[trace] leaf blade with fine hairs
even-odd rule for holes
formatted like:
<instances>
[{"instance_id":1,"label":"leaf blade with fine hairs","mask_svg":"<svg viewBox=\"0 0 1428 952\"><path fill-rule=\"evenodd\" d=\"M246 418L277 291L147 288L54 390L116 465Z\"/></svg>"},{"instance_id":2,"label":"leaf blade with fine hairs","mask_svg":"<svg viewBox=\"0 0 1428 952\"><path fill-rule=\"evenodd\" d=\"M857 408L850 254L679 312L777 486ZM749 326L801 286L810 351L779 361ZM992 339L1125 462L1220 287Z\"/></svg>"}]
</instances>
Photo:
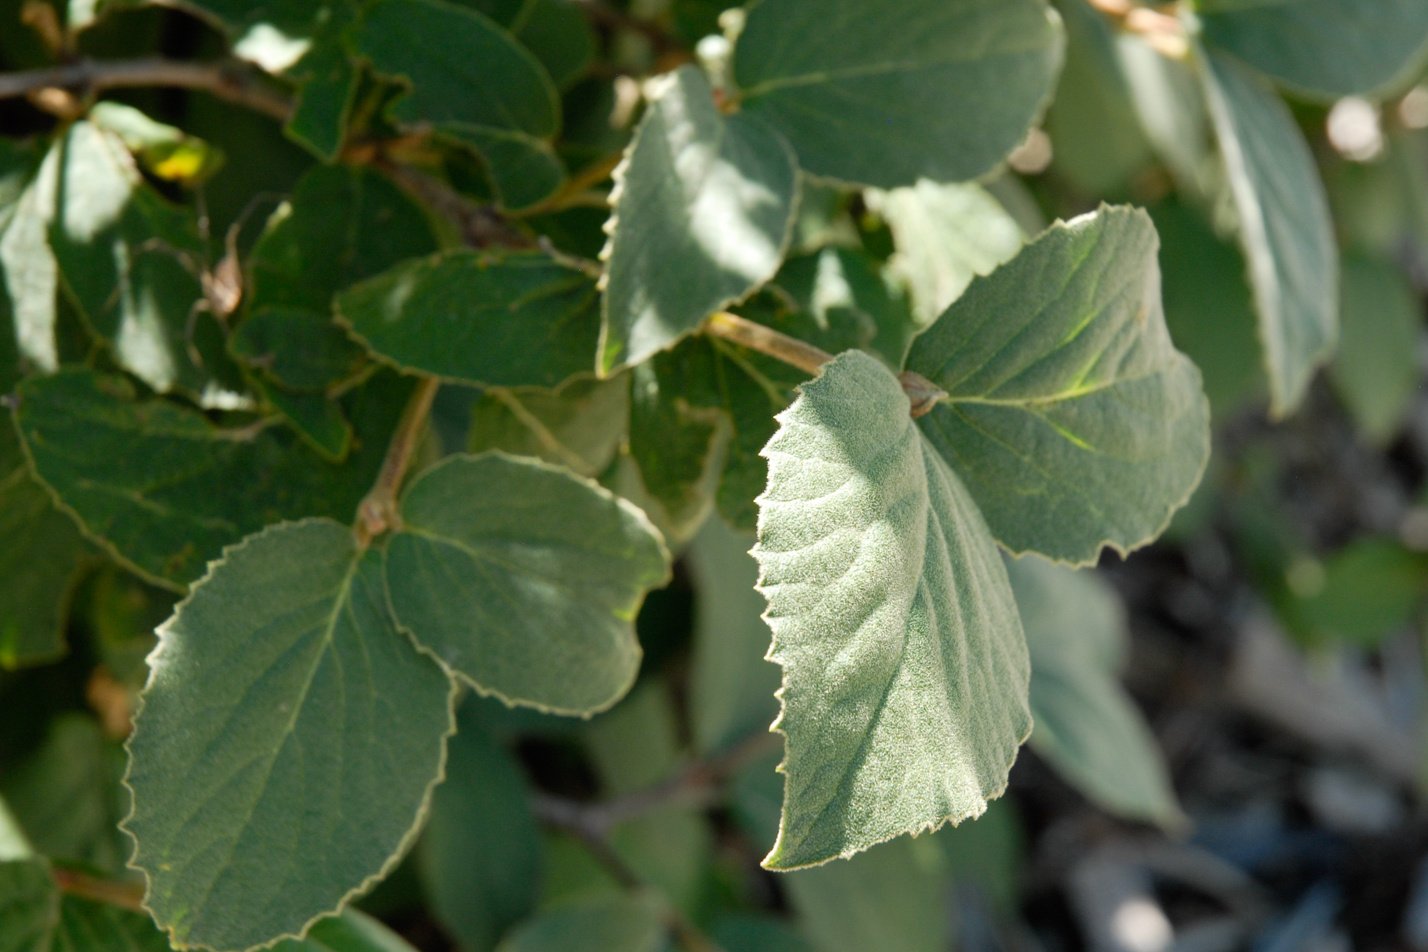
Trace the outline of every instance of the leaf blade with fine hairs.
<instances>
[{"instance_id":1,"label":"leaf blade with fine hairs","mask_svg":"<svg viewBox=\"0 0 1428 952\"><path fill-rule=\"evenodd\" d=\"M990 172L1019 143L1050 96L1061 59L1062 40L1058 20L1041 0L894 0L871 4L858 0L764 0L750 9L735 46L732 70L743 110L769 123L792 143L802 169L817 176L884 188L910 185L921 176L936 181L964 181Z\"/></svg>"},{"instance_id":2,"label":"leaf blade with fine hairs","mask_svg":"<svg viewBox=\"0 0 1428 952\"><path fill-rule=\"evenodd\" d=\"M949 396L917 423L966 484L1000 544L1015 552L1034 551L1068 563L1090 563L1105 545L1124 553L1155 538L1198 483L1209 454L1208 410L1197 369L1173 347L1163 319L1154 227L1142 212L1124 208L1107 208L1051 228L991 276L980 278L912 346L907 365L945 390Z\"/></svg>"},{"instance_id":3,"label":"leaf blade with fine hairs","mask_svg":"<svg viewBox=\"0 0 1428 952\"><path fill-rule=\"evenodd\" d=\"M1248 3L1243 0L1199 0L1195 12L1206 44L1232 54L1302 94L1325 100L1384 91L1407 76L1428 44L1428 6L1416 0L1282 0Z\"/></svg>"},{"instance_id":4,"label":"leaf blade with fine hairs","mask_svg":"<svg viewBox=\"0 0 1428 952\"><path fill-rule=\"evenodd\" d=\"M507 702L552 712L587 716L613 705L632 685L641 658L632 623L646 592L667 580L670 558L662 540L641 512L591 482L537 461L492 454L452 456L419 475L404 492L400 507L402 527L388 543L385 579L399 623L457 674L481 691Z\"/></svg>"},{"instance_id":5,"label":"leaf blade with fine hairs","mask_svg":"<svg viewBox=\"0 0 1428 952\"><path fill-rule=\"evenodd\" d=\"M1011 763L1029 730L1026 647L1005 570L981 515L959 480L911 422L907 397L893 374L873 357L854 350L838 357L802 390L764 451L769 461L769 486L761 497L756 557L774 643L768 656L783 666L782 712L775 727L786 735L785 792L778 839L764 865L787 871L848 856L901 834L924 831L977 816L1004 789Z\"/></svg>"},{"instance_id":6,"label":"leaf blade with fine hairs","mask_svg":"<svg viewBox=\"0 0 1428 952\"><path fill-rule=\"evenodd\" d=\"M1228 57L1213 52L1207 53L1201 75L1239 219L1239 240L1247 259L1270 386L1272 416L1286 416L1302 401L1315 369L1334 353L1338 330L1339 263L1325 192L1310 151L1290 111L1263 79Z\"/></svg>"},{"instance_id":7,"label":"leaf blade with fine hairs","mask_svg":"<svg viewBox=\"0 0 1428 952\"><path fill-rule=\"evenodd\" d=\"M338 299L338 312L351 333L379 359L404 369L457 382L485 386L554 388L579 373L591 371L601 322L594 280L538 251L495 255L456 251L404 263L344 292Z\"/></svg>"},{"instance_id":8,"label":"leaf blade with fine hairs","mask_svg":"<svg viewBox=\"0 0 1428 952\"><path fill-rule=\"evenodd\" d=\"M698 69L686 66L660 81L658 91L616 173L603 300L604 324L598 366L602 373L642 361L694 331L707 315L743 298L775 275L790 236L796 192L796 164L786 143L761 123L738 116L725 118L717 111L711 88Z\"/></svg>"},{"instance_id":9,"label":"leaf blade with fine hairs","mask_svg":"<svg viewBox=\"0 0 1428 952\"><path fill-rule=\"evenodd\" d=\"M146 905L176 942L219 948L245 948L303 934L316 919L337 911L396 862L414 837L443 769L446 739L454 728L451 681L397 629L387 606L378 551L359 552L350 529L328 519L274 525L227 550L163 626L129 747L133 811L123 824L137 844L134 863L147 877Z\"/></svg>"}]
</instances>

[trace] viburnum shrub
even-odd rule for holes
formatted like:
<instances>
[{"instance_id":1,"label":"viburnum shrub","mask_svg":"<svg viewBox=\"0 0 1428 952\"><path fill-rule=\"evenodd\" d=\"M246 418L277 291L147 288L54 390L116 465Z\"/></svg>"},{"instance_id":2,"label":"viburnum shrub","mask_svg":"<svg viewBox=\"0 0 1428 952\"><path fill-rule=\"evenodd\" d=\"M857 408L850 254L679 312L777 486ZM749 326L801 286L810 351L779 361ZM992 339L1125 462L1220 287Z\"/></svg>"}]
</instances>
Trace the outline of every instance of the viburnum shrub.
<instances>
[{"instance_id":1,"label":"viburnum shrub","mask_svg":"<svg viewBox=\"0 0 1428 952\"><path fill-rule=\"evenodd\" d=\"M1117 608L1090 578L1064 571L1153 541L1196 487L1210 454L1209 409L1198 368L1171 343L1161 297L1160 242L1149 214L1081 191L1081 213L1047 225L1015 172L1033 167L1071 29L1139 68L1147 134L1182 193L1229 210L1247 262L1274 414L1290 412L1334 342L1338 255L1315 162L1272 80L1311 98L1377 90L1399 73L1428 32L1428 4L1353 0L1184 3L1171 10L1093 0L841 0L602 2L579 0L223 0L31 2L4 10L0 94L12 101L0 147L0 372L15 424L1 435L0 662L11 671L59 663L110 722L58 714L24 673L8 674L5 717L36 732L0 783L0 949L401 949L405 942L348 904L399 868L371 901L420 888L426 909L465 948L580 949L710 948L699 910L654 852L711 862L704 805L724 804L765 841L767 870L798 871L983 814L1029 735L1049 759L1108 809L1173 826L1179 815L1144 728L1114 682L1116 649L1032 641L1024 633L1069 617L1114 636ZM542 903L543 863L564 873L537 821L612 873L609 891L581 904ZM694 647L644 656L635 625L683 590L695 598ZM1083 725L1134 762L1113 778L1076 748ZM1098 117L1057 103L1051 138L1101 135ZM706 799L674 814L657 809L692 792ZM72 799L64 821L44 812L47 797ZM122 788L111 738L127 737Z\"/></svg>"}]
</instances>

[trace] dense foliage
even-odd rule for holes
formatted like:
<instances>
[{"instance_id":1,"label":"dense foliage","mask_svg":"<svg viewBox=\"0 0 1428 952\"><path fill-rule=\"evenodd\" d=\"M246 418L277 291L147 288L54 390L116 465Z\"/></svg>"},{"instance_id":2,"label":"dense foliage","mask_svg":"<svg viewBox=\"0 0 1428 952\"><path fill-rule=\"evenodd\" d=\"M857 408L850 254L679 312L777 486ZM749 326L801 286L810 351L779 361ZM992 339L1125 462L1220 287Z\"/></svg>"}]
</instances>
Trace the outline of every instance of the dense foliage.
<instances>
[{"instance_id":1,"label":"dense foliage","mask_svg":"<svg viewBox=\"0 0 1428 952\"><path fill-rule=\"evenodd\" d=\"M1125 650L1124 610L1090 565L1151 543L1193 496L1211 458L1211 413L1290 417L1343 340L1332 381L1368 440L1392 439L1416 384L1417 303L1401 262L1428 258L1428 86L1411 87L1428 35L1422 0L1196 0L1154 9L1124 0L821 0L610 0L75 0L0 2L0 379L13 420L0 443L0 950L130 949L547 950L945 948L940 892L970 871L957 837L1005 838L1006 813L987 813L1025 743L1105 812L1175 831L1186 822L1150 730L1116 678ZM1404 578L1400 613L1369 622L1368 640L1405 618L1422 588L1419 555L1379 540L1340 552L1312 585L1274 529L1259 536L1265 595L1307 639L1359 636L1332 587L1353 572ZM1176 529L1193 535L1227 483L1214 475Z\"/></svg>"}]
</instances>

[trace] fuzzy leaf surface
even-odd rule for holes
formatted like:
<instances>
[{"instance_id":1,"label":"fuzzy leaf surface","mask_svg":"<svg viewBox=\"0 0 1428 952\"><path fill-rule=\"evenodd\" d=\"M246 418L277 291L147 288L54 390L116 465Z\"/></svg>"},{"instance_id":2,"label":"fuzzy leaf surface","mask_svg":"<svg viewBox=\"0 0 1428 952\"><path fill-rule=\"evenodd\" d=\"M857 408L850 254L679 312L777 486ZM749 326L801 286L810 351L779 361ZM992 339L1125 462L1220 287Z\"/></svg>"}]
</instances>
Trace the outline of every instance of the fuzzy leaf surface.
<instances>
[{"instance_id":1,"label":"fuzzy leaf surface","mask_svg":"<svg viewBox=\"0 0 1428 952\"><path fill-rule=\"evenodd\" d=\"M352 332L375 356L400 368L463 383L487 386L553 388L576 374L592 370L600 323L596 285L589 277L541 253L481 254L463 250L402 264L344 293L339 299L339 313Z\"/></svg>"},{"instance_id":2,"label":"fuzzy leaf surface","mask_svg":"<svg viewBox=\"0 0 1428 952\"><path fill-rule=\"evenodd\" d=\"M1041 0L890 0L873 5L860 0L764 0L751 8L735 47L732 70L743 110L769 123L792 144L802 168L817 176L883 188L910 185L920 177L942 182L972 179L992 170L1019 143L1049 97L1062 55L1060 24Z\"/></svg>"},{"instance_id":3,"label":"fuzzy leaf surface","mask_svg":"<svg viewBox=\"0 0 1428 952\"><path fill-rule=\"evenodd\" d=\"M960 479L910 420L908 400L892 372L870 355L853 350L838 357L801 390L764 452L769 461L769 484L760 501L757 559L774 642L769 657L783 666L782 711L776 727L786 735L785 792L778 840L764 864L772 869L797 869L857 853L885 840L978 816L1005 787L1011 763L1029 731L1027 651L1007 577L989 530Z\"/></svg>"},{"instance_id":4,"label":"fuzzy leaf surface","mask_svg":"<svg viewBox=\"0 0 1428 952\"><path fill-rule=\"evenodd\" d=\"M627 434L630 412L630 381L626 375L606 380L579 377L554 390L487 388L473 409L467 448L474 453L497 449L513 455L535 457L566 468L582 476L594 478L606 470Z\"/></svg>"},{"instance_id":5,"label":"fuzzy leaf surface","mask_svg":"<svg viewBox=\"0 0 1428 952\"><path fill-rule=\"evenodd\" d=\"M717 110L709 83L696 67L683 67L662 81L618 172L603 305L605 322L599 361L601 372L645 360L694 330L711 313L748 295L776 273L792 228L797 169L788 145L761 123L742 116L725 117Z\"/></svg>"},{"instance_id":6,"label":"fuzzy leaf surface","mask_svg":"<svg viewBox=\"0 0 1428 952\"><path fill-rule=\"evenodd\" d=\"M1299 92L1325 99L1378 92L1402 79L1428 45L1428 5L1417 0L1197 0L1196 12L1206 44L1230 53Z\"/></svg>"},{"instance_id":7,"label":"fuzzy leaf surface","mask_svg":"<svg viewBox=\"0 0 1428 952\"><path fill-rule=\"evenodd\" d=\"M350 529L327 519L274 525L228 549L160 630L129 749L134 809L124 825L138 843L134 862L147 876L146 905L175 941L222 949L243 948L302 933L316 918L338 911L349 898L393 864L414 835L445 762L445 738L454 728L450 679L398 630L386 605L380 552L357 550Z\"/></svg>"},{"instance_id":8,"label":"fuzzy leaf surface","mask_svg":"<svg viewBox=\"0 0 1428 952\"><path fill-rule=\"evenodd\" d=\"M646 592L669 577L669 555L657 533L640 512L594 484L551 466L498 454L449 457L414 480L401 498L402 529L388 543L386 573L392 604L400 624L472 685L507 702L559 713L588 715L614 704L632 685L641 658L632 623Z\"/></svg>"},{"instance_id":9,"label":"fuzzy leaf surface","mask_svg":"<svg viewBox=\"0 0 1428 952\"><path fill-rule=\"evenodd\" d=\"M1267 82L1233 60L1210 51L1202 75L1209 107L1239 219L1239 240L1247 258L1270 385L1271 411L1276 417L1288 414L1300 404L1316 368L1333 354L1338 332L1339 261L1325 192L1312 155L1290 111Z\"/></svg>"},{"instance_id":10,"label":"fuzzy leaf surface","mask_svg":"<svg viewBox=\"0 0 1428 952\"><path fill-rule=\"evenodd\" d=\"M1104 545L1124 552L1154 539L1198 482L1209 454L1208 409L1197 368L1173 347L1162 316L1156 233L1147 215L1127 208L1107 208L1050 229L992 275L975 280L946 313L913 344L907 365L945 390L949 396L917 424L963 480L1000 543L1015 552L1035 551L1068 563L1092 562Z\"/></svg>"}]
</instances>

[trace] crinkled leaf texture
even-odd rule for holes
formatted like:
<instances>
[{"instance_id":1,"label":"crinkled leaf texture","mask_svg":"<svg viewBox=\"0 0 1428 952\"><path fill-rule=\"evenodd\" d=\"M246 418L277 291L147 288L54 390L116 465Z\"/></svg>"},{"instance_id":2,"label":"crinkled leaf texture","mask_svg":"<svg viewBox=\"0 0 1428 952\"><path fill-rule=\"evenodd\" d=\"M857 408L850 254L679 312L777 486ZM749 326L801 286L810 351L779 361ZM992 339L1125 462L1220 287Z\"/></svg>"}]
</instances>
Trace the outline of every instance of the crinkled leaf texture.
<instances>
[{"instance_id":1,"label":"crinkled leaf texture","mask_svg":"<svg viewBox=\"0 0 1428 952\"><path fill-rule=\"evenodd\" d=\"M386 575L392 606L401 625L451 669L483 693L548 712L588 716L614 704L633 684L642 654L632 626L645 592L667 581L671 559L662 539L642 512L592 482L535 460L490 453L479 456L453 455L420 475L404 493L400 507L402 526L387 546Z\"/></svg>"},{"instance_id":2,"label":"crinkled leaf texture","mask_svg":"<svg viewBox=\"0 0 1428 952\"><path fill-rule=\"evenodd\" d=\"M137 843L133 864L147 876L147 906L177 944L237 950L301 934L388 870L404 852L417 831L443 769L446 738L454 728L452 684L439 665L417 649L392 620L383 586L381 554L358 549L350 529L328 519L274 525L228 549L161 628L129 750L133 811L124 824Z\"/></svg>"},{"instance_id":3,"label":"crinkled leaf texture","mask_svg":"<svg viewBox=\"0 0 1428 952\"><path fill-rule=\"evenodd\" d=\"M773 277L783 256L793 222L797 168L789 145L762 123L743 116L723 117L716 107L709 83L697 68L686 66L664 79L617 173L604 290L604 327L600 351L600 370L607 373L619 365L639 363L694 330L712 312L742 298Z\"/></svg>"},{"instance_id":4,"label":"crinkled leaf texture","mask_svg":"<svg viewBox=\"0 0 1428 952\"><path fill-rule=\"evenodd\" d=\"M780 427L766 448L770 477L760 507L756 556L773 639L769 657L784 667L779 728L787 737L785 795L777 843L763 863L774 870L795 869L850 855L903 833L924 831L979 815L1003 789L1018 748L1029 732L1027 649L1004 566L985 522L962 483L909 417L909 401L893 373L869 354L853 350L831 361L779 418Z\"/></svg>"},{"instance_id":5,"label":"crinkled leaf texture","mask_svg":"<svg viewBox=\"0 0 1428 952\"><path fill-rule=\"evenodd\" d=\"M1405 79L1428 45L1428 5L1419 0L1197 0L1196 11L1206 43L1233 54L1299 92L1328 100L1343 96L1379 92Z\"/></svg>"},{"instance_id":6,"label":"crinkled leaf texture","mask_svg":"<svg viewBox=\"0 0 1428 952\"><path fill-rule=\"evenodd\" d=\"M1021 140L1050 95L1063 52L1059 19L1039 0L764 0L750 9L734 50L733 76L744 111L769 123L792 144L802 168L817 176L885 188L913 184L920 176L936 181L961 181L982 175L994 168Z\"/></svg>"},{"instance_id":7,"label":"crinkled leaf texture","mask_svg":"<svg viewBox=\"0 0 1428 952\"><path fill-rule=\"evenodd\" d=\"M1290 110L1265 80L1227 56L1207 53L1201 75L1239 221L1239 239L1246 256L1270 384L1271 413L1280 417L1294 410L1303 399L1316 368L1333 354L1338 334L1339 261L1325 191L1310 150Z\"/></svg>"},{"instance_id":8,"label":"crinkled leaf texture","mask_svg":"<svg viewBox=\"0 0 1428 952\"><path fill-rule=\"evenodd\" d=\"M1163 317L1155 228L1143 211L1111 207L1051 228L990 276L976 279L938 321L913 343L907 367L929 378L949 395L918 423L922 431L963 480L1000 544L1015 552L1034 551L1067 563L1092 563L1104 545L1124 553L1155 538L1198 483L1209 454L1209 412L1197 368L1172 345Z\"/></svg>"}]
</instances>

